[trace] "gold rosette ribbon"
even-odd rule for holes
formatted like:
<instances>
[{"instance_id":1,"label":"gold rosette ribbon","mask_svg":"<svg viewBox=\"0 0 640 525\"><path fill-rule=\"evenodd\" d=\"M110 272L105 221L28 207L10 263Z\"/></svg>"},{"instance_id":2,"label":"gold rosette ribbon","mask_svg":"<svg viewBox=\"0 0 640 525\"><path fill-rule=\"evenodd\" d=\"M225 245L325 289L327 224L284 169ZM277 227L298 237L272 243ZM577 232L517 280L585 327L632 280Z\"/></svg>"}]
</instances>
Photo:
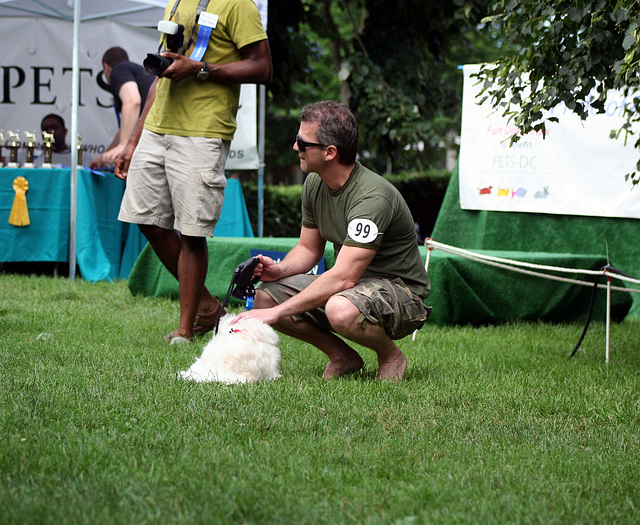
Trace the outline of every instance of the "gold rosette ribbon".
<instances>
[{"instance_id":1,"label":"gold rosette ribbon","mask_svg":"<svg viewBox=\"0 0 640 525\"><path fill-rule=\"evenodd\" d=\"M15 192L14 200L9 219L9 223L15 226L26 226L30 225L29 215L27 206L26 193L29 189L29 185L27 179L21 176L14 179L13 184L13 188Z\"/></svg>"}]
</instances>

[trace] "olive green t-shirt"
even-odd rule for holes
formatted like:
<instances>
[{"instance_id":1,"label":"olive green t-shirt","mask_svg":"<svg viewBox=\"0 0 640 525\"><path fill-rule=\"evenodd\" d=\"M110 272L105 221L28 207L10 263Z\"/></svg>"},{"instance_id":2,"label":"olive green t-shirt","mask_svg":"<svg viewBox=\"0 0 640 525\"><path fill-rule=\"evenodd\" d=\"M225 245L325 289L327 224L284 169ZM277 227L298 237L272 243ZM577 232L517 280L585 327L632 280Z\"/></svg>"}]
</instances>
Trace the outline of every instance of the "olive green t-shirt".
<instances>
[{"instance_id":1,"label":"olive green t-shirt","mask_svg":"<svg viewBox=\"0 0 640 525\"><path fill-rule=\"evenodd\" d=\"M376 250L375 256L362 277L368 277L392 279L399 276L414 293L426 298L430 291L430 283L419 251L414 220L406 203L397 189L387 180L357 163L344 186L337 191L332 191L316 173L311 173L305 181L302 192L302 223L304 227L318 229L322 238L333 243L336 257L343 245Z\"/></svg>"},{"instance_id":2,"label":"olive green t-shirt","mask_svg":"<svg viewBox=\"0 0 640 525\"><path fill-rule=\"evenodd\" d=\"M164 78L159 79L155 101L145 121L145 128L157 133L184 136L194 136L232 140L236 129L236 117L239 101L240 85L219 84L211 80L198 80L194 75L177 82ZM253 0L211 0L205 11L210 14L209 20L215 20L215 26L211 31L206 51L202 60L208 63L226 64L243 59L238 50L246 45L267 39L257 6ZM200 26L196 22L196 8L199 0L181 0L172 20L185 26L184 35L184 45L177 52L189 57L195 45ZM165 11L165 20L169 19L175 0L170 0Z\"/></svg>"}]
</instances>

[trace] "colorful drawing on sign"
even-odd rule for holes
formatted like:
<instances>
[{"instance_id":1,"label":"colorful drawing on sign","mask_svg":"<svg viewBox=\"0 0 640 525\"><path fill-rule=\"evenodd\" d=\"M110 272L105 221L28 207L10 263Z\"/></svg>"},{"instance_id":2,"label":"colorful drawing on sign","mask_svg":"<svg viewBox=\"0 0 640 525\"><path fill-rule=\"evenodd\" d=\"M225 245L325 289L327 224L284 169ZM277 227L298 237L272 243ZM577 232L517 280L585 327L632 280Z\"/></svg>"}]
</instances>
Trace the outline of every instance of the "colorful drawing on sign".
<instances>
[{"instance_id":1,"label":"colorful drawing on sign","mask_svg":"<svg viewBox=\"0 0 640 525\"><path fill-rule=\"evenodd\" d=\"M512 192L512 198L515 197L524 198L527 192L528 191L520 187L518 190Z\"/></svg>"},{"instance_id":2,"label":"colorful drawing on sign","mask_svg":"<svg viewBox=\"0 0 640 525\"><path fill-rule=\"evenodd\" d=\"M548 186L545 186L543 190L536 192L535 196L534 194L534 199L546 199L549 194L549 191Z\"/></svg>"},{"instance_id":3,"label":"colorful drawing on sign","mask_svg":"<svg viewBox=\"0 0 640 525\"><path fill-rule=\"evenodd\" d=\"M505 188L499 188L498 191L498 195L499 197L503 196L508 197L510 192L510 190L509 188L503 189Z\"/></svg>"},{"instance_id":4,"label":"colorful drawing on sign","mask_svg":"<svg viewBox=\"0 0 640 525\"><path fill-rule=\"evenodd\" d=\"M490 186L480 189L479 190L479 194L482 195L489 195L491 194L492 186Z\"/></svg>"}]
</instances>

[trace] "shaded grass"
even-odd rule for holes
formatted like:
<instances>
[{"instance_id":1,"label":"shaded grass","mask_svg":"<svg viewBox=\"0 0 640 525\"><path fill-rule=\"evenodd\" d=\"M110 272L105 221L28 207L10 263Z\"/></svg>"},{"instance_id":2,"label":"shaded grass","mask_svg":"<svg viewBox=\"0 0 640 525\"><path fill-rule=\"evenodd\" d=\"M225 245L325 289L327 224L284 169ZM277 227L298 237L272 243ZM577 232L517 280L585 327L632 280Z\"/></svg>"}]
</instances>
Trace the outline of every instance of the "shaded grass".
<instances>
[{"instance_id":1,"label":"shaded grass","mask_svg":"<svg viewBox=\"0 0 640 525\"><path fill-rule=\"evenodd\" d=\"M173 328L179 310L176 301L130 296L126 285L0 275L0 523L391 523L635 523L639 503L640 323L628 321L612 328L612 363L604 365L604 326L594 323L576 359L566 359L582 326L521 323L492 327L425 327L414 342L408 337L400 344L411 362L403 383L376 382L376 359L364 349L365 370L350 378L326 383L320 377L326 361L320 352L285 336L281 341L283 378L275 382L250 385L195 384L178 380L175 373L188 367L206 344L168 346L161 337Z\"/></svg>"}]
</instances>

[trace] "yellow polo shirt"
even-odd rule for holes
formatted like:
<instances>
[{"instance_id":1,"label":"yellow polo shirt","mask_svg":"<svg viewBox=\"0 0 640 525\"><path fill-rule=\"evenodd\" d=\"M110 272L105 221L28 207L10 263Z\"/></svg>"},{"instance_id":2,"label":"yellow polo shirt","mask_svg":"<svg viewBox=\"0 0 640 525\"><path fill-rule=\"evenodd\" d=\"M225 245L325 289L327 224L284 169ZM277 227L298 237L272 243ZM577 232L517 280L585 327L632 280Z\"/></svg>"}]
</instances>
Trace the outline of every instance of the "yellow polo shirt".
<instances>
[{"instance_id":1,"label":"yellow polo shirt","mask_svg":"<svg viewBox=\"0 0 640 525\"><path fill-rule=\"evenodd\" d=\"M202 81L193 76L177 82L162 77L158 83L155 101L145 121L145 128L157 133L184 136L212 137L232 140L236 127L236 118L239 102L240 85L220 84L210 80ZM267 38L254 0L211 0L206 12L218 18L209 38L208 45L202 60L208 63L224 64L242 60L239 49L247 45ZM185 26L183 47L177 52L189 57L195 45L200 26L196 24L196 9L199 0L182 0L172 20ZM175 2L171 0L165 11L165 20L168 20Z\"/></svg>"}]
</instances>

